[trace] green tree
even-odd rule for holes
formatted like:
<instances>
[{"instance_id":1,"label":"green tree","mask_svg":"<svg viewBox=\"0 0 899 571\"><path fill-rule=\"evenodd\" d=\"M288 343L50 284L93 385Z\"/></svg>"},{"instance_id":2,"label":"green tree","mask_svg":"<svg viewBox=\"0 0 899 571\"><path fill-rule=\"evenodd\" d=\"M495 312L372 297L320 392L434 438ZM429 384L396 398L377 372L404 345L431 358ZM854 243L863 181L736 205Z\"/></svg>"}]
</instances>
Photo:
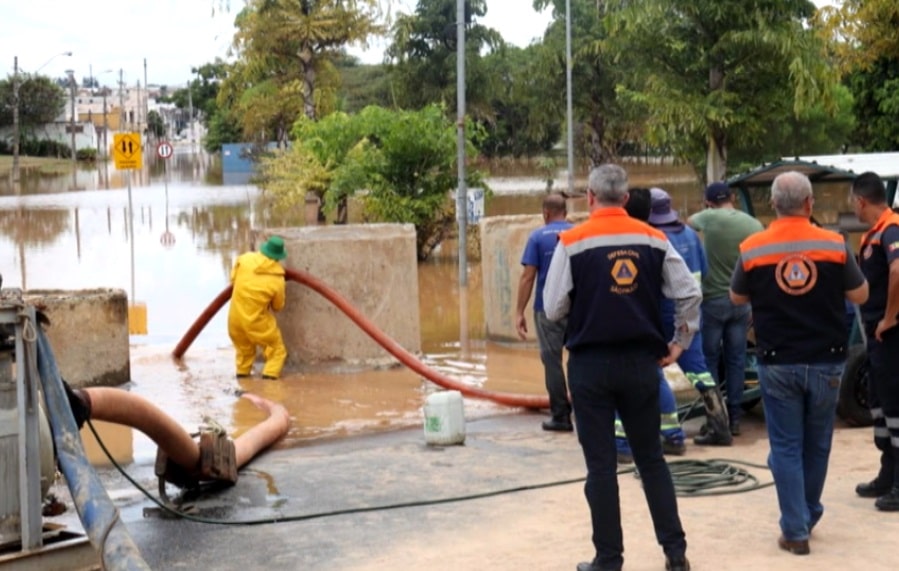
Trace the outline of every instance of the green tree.
<instances>
[{"instance_id":1,"label":"green tree","mask_svg":"<svg viewBox=\"0 0 899 571\"><path fill-rule=\"evenodd\" d=\"M735 146L729 156L729 163L733 165L735 172L743 172L756 167L761 163L783 156L796 156L838 153L847 147L856 126L856 119L853 108L854 102L852 94L848 88L839 84L834 91L834 111L828 111L822 103L817 104L797 115L789 108L780 107L781 117L772 119L766 135L754 141Z\"/></svg>"},{"instance_id":2,"label":"green tree","mask_svg":"<svg viewBox=\"0 0 899 571\"><path fill-rule=\"evenodd\" d=\"M622 69L627 69L617 90L631 104L646 112L649 142L668 147L698 168L705 164L706 180L722 180L726 174L729 147L751 145L764 137L773 120L783 118L783 109L791 109L797 117L820 102L829 113L833 111L832 98L838 77L826 56L825 45L808 25L815 8L809 0L760 0L752 2L709 0L646 0L636 3L625 0L609 0L611 29L606 47L614 52Z\"/></svg>"},{"instance_id":3,"label":"green tree","mask_svg":"<svg viewBox=\"0 0 899 571\"><path fill-rule=\"evenodd\" d=\"M337 95L336 109L348 113L356 113L370 105L377 105L383 107L393 107L393 99L389 80L387 66L383 64L371 65L360 64L357 59L349 56L342 56L335 61L336 69L340 75L340 89Z\"/></svg>"},{"instance_id":4,"label":"green tree","mask_svg":"<svg viewBox=\"0 0 899 571\"><path fill-rule=\"evenodd\" d=\"M342 48L351 43L364 42L373 34L379 33L381 29L376 23L377 5L374 0L250 0L236 20L238 31L235 36L234 50L249 70L244 78L254 80L251 87L260 89L253 98L257 104L269 98L281 101L295 93L301 98L303 114L313 120L316 116L318 75L329 70L330 59L337 56ZM261 77L269 85L259 86Z\"/></svg>"},{"instance_id":5,"label":"green tree","mask_svg":"<svg viewBox=\"0 0 899 571\"><path fill-rule=\"evenodd\" d=\"M615 62L614 55L607 47L608 32L605 23L609 9L609 1L570 0L572 67L573 126L576 154L587 157L593 166L612 160L624 142L635 138L635 126L642 122L642 113L636 122L622 106L615 89L625 75L634 71ZM550 81L556 96L543 104L557 108L564 117L566 88L566 4L564 0L536 0L535 7L541 9L547 6L553 6L553 20L546 32L544 41L547 53L543 67L551 71Z\"/></svg>"},{"instance_id":6,"label":"green tree","mask_svg":"<svg viewBox=\"0 0 899 571\"><path fill-rule=\"evenodd\" d=\"M166 132L166 128L163 119L156 110L149 111L147 116L148 130L155 138L159 139L165 136Z\"/></svg>"},{"instance_id":7,"label":"green tree","mask_svg":"<svg viewBox=\"0 0 899 571\"><path fill-rule=\"evenodd\" d=\"M855 98L855 114L857 118L857 128L852 137L853 143L866 151L873 152L893 151L899 148L899 58L889 58L883 57L866 67L857 69L848 75L846 81Z\"/></svg>"},{"instance_id":8,"label":"green tree","mask_svg":"<svg viewBox=\"0 0 899 571\"><path fill-rule=\"evenodd\" d=\"M844 80L854 94L857 128L852 138L853 144L867 151L887 151L899 148L899 32L899 5L893 0L845 0L838 6L829 6L821 10L820 17L823 33L827 37L836 37L837 41L831 44L839 67L846 74Z\"/></svg>"},{"instance_id":9,"label":"green tree","mask_svg":"<svg viewBox=\"0 0 899 571\"><path fill-rule=\"evenodd\" d=\"M194 67L190 70L194 76L188 83L186 87L175 90L170 95L160 96L159 101L173 103L179 109L186 112L192 105L195 117L199 117L200 121L208 128L212 117L218 113L219 109L217 98L222 83L229 73L230 65L217 57L213 62L204 64L198 67Z\"/></svg>"},{"instance_id":10,"label":"green tree","mask_svg":"<svg viewBox=\"0 0 899 571\"><path fill-rule=\"evenodd\" d=\"M557 70L552 70L556 62L544 44L535 44L523 49L511 46L496 51L485 56L483 63L489 82L489 97L490 115L479 120L486 134L480 146L481 152L488 157L511 156L532 156L549 151L558 140L562 131L562 120L564 116L564 90L558 92Z\"/></svg>"},{"instance_id":11,"label":"green tree","mask_svg":"<svg viewBox=\"0 0 899 571\"><path fill-rule=\"evenodd\" d=\"M899 60L899 4L894 0L843 0L836 6L826 6L820 11L818 20L826 37L836 37L837 41L833 42L832 47L837 56L837 61L845 72L869 68L882 59Z\"/></svg>"},{"instance_id":12,"label":"green tree","mask_svg":"<svg viewBox=\"0 0 899 571\"><path fill-rule=\"evenodd\" d=\"M279 209L290 209L303 205L308 191L322 197L326 209L333 210L344 199L363 189L368 190L362 197L366 219L373 221L407 223L416 225L418 259L426 259L437 245L453 230L455 209L449 193L456 185L456 128L441 106L431 105L417 111L394 111L372 106L355 115L335 113L314 122L302 117L294 127L294 140L291 148L262 159L260 185L274 196ZM481 133L470 124L466 130L466 151L469 158L476 156L474 141ZM467 172L466 183L470 186L484 186L482 175L477 171Z\"/></svg>"},{"instance_id":13,"label":"green tree","mask_svg":"<svg viewBox=\"0 0 899 571\"><path fill-rule=\"evenodd\" d=\"M418 109L435 102L455 107L457 79L457 9L455 0L418 0L414 14L399 14L392 28L392 42L385 53L391 64L392 82L398 105L403 108ZM465 38L466 106L468 113L478 121L492 119L493 110L490 104L490 77L483 63L483 54L502 48L504 43L498 32L481 24L476 21L487 13L486 0L466 0L464 8L465 20Z\"/></svg>"},{"instance_id":14,"label":"green tree","mask_svg":"<svg viewBox=\"0 0 899 571\"><path fill-rule=\"evenodd\" d=\"M19 86L19 121L22 138L25 139L30 137L35 127L54 121L63 110L67 99L65 91L61 88L51 79L45 76L26 74L19 74L18 80ZM14 95L13 90L14 80L12 76L0 81L0 127L12 126L13 121Z\"/></svg>"}]
</instances>

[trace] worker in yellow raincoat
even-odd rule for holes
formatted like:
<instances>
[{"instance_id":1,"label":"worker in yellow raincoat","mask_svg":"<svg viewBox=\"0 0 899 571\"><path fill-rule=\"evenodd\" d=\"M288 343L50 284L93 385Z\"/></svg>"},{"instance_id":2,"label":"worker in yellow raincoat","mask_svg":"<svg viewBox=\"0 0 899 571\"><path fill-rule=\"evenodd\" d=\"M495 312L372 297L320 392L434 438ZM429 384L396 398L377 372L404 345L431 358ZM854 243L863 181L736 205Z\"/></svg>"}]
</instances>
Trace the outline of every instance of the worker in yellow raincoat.
<instances>
[{"instance_id":1,"label":"worker in yellow raincoat","mask_svg":"<svg viewBox=\"0 0 899 571\"><path fill-rule=\"evenodd\" d=\"M263 347L264 364L262 379L278 379L284 364L287 354L273 311L280 311L285 306L285 270L279 262L287 256L282 238L274 235L261 246L259 252L248 252L239 256L231 272L232 291L227 329L236 351L236 372L238 378L245 378L251 375L258 345Z\"/></svg>"}]
</instances>

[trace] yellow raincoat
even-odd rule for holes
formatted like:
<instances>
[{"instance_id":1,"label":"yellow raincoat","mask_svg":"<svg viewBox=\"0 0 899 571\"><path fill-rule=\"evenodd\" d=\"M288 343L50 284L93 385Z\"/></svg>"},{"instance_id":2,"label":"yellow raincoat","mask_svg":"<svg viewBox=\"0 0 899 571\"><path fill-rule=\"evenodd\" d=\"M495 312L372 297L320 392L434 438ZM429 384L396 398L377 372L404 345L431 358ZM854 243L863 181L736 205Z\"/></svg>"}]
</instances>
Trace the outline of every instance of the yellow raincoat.
<instances>
[{"instance_id":1,"label":"yellow raincoat","mask_svg":"<svg viewBox=\"0 0 899 571\"><path fill-rule=\"evenodd\" d=\"M258 252L249 252L239 256L231 272L231 282L233 286L228 319L228 332L236 350L236 370L238 375L250 375L258 346L262 346L265 363L263 370L263 377L278 378L283 367L287 354L273 311L280 311L285 306L285 270L278 262Z\"/></svg>"}]
</instances>

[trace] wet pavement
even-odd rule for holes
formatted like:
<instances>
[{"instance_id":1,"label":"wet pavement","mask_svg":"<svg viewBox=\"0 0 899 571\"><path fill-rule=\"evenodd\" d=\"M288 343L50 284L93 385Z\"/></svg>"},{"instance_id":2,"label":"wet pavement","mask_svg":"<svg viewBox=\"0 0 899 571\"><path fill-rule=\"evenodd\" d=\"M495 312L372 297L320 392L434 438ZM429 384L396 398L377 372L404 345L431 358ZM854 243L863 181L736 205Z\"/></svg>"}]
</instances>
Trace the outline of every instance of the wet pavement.
<instances>
[{"instance_id":1,"label":"wet pavement","mask_svg":"<svg viewBox=\"0 0 899 571\"><path fill-rule=\"evenodd\" d=\"M471 402L466 400L466 440L463 446L433 447L426 445L421 426L384 433L306 442L299 446L265 452L243 469L235 487L191 498L195 515L225 523L206 523L168 519L111 469L100 472L146 562L155 570L212 569L220 570L280 569L375 571L387 569L572 571L578 561L592 558L589 517L582 491L584 470L580 449L573 434L544 432L538 427L543 415L513 410L473 419L468 413ZM774 569L778 570L843 569L887 570L896 568L888 546L899 529L897 515L875 511L873 501L855 497L854 485L873 476L878 464L869 429L838 427L824 497L825 515L811 537L811 555L799 558L778 549L777 501L773 487L720 496L679 498L693 570ZM639 481L629 472L619 476L627 570L662 571L665 561L655 541ZM742 434L731 448L688 447L687 456L668 460L730 458L764 465L768 449L761 411L755 410L744 419ZM156 490L151 466L128 468L146 488ZM762 467L746 468L763 483L770 482L770 473ZM685 425L690 435L698 431L698 418ZM72 523L71 512L54 520ZM233 525L256 520L269 524Z\"/></svg>"}]
</instances>

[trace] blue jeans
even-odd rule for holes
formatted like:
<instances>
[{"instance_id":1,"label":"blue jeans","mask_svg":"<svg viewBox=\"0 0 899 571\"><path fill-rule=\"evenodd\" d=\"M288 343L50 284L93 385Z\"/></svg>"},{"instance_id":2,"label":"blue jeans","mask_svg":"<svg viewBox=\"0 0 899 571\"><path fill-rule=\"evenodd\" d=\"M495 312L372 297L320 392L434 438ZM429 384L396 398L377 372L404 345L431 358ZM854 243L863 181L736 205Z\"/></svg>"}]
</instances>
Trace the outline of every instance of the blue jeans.
<instances>
[{"instance_id":1,"label":"blue jeans","mask_svg":"<svg viewBox=\"0 0 899 571\"><path fill-rule=\"evenodd\" d=\"M567 318L557 322L549 321L544 311L535 311L534 319L541 360L544 368L545 386L549 397L552 420L567 423L571 423L571 409L562 362L564 342L564 336L567 323Z\"/></svg>"},{"instance_id":2,"label":"blue jeans","mask_svg":"<svg viewBox=\"0 0 899 571\"><path fill-rule=\"evenodd\" d=\"M717 385L721 386L721 380L718 373L718 365L723 351L728 412L731 422L738 420L742 415L741 403L744 390L747 335L751 309L749 305L734 305L727 295L703 300L702 305L702 322L703 350L708 367Z\"/></svg>"},{"instance_id":3,"label":"blue jeans","mask_svg":"<svg viewBox=\"0 0 899 571\"><path fill-rule=\"evenodd\" d=\"M773 475L781 514L780 525L784 537L789 540L805 540L824 512L821 498L826 476L832 440L836 405L838 399L840 382L845 363L781 365L759 365L758 370L770 447L768 463Z\"/></svg>"},{"instance_id":4,"label":"blue jeans","mask_svg":"<svg viewBox=\"0 0 899 571\"><path fill-rule=\"evenodd\" d=\"M686 549L685 535L681 525L671 475L663 456L658 434L660 429L658 364L649 351L593 348L570 351L568 362L568 378L578 435L587 467L585 494L590 509L593 533L592 538L600 567L620 568L623 562L623 539L621 525L616 451L614 433L615 411L619 412L642 482L658 542L667 556L673 559L682 557Z\"/></svg>"}]
</instances>

